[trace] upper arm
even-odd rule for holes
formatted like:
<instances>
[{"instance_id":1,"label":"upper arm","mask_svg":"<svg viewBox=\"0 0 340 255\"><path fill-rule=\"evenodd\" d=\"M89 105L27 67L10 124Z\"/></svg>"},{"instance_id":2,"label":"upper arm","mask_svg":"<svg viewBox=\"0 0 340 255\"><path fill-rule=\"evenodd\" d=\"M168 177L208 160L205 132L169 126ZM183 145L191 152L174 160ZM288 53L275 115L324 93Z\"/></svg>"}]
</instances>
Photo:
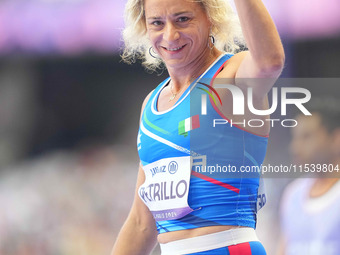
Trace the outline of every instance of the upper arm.
<instances>
[{"instance_id":1,"label":"upper arm","mask_svg":"<svg viewBox=\"0 0 340 255\"><path fill-rule=\"evenodd\" d=\"M226 67L222 71L218 76L220 78L235 78L236 85L242 89L252 88L254 97L264 99L272 87L282 71L282 66L280 65L268 67L260 67L255 61L252 57L250 51L243 51L236 54L228 60Z\"/></svg>"},{"instance_id":2,"label":"upper arm","mask_svg":"<svg viewBox=\"0 0 340 255\"><path fill-rule=\"evenodd\" d=\"M136 188L135 192L134 201L130 212L130 216L134 218L139 222L136 223L139 223L146 226L146 225L150 225L154 227L155 223L151 213L147 207L140 198L138 194L139 187L145 182L145 175L142 166L141 162L139 165L138 175L136 184ZM141 120L144 109L151 96L153 92L152 90L146 97L144 100L141 108L140 119Z\"/></svg>"}]
</instances>

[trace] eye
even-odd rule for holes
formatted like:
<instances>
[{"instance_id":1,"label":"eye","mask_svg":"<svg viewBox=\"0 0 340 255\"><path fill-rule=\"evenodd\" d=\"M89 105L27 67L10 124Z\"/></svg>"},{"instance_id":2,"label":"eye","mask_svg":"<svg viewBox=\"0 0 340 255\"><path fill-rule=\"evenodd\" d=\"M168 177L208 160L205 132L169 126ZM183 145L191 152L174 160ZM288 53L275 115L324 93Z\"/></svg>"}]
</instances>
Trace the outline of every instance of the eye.
<instances>
[{"instance_id":1,"label":"eye","mask_svg":"<svg viewBox=\"0 0 340 255\"><path fill-rule=\"evenodd\" d=\"M156 20L152 22L151 21L151 25L158 26L160 26L164 23L162 21Z\"/></svg>"},{"instance_id":2,"label":"eye","mask_svg":"<svg viewBox=\"0 0 340 255\"><path fill-rule=\"evenodd\" d=\"M183 16L185 17L179 17L177 21L180 22L186 22L190 20L190 18L188 17Z\"/></svg>"}]
</instances>

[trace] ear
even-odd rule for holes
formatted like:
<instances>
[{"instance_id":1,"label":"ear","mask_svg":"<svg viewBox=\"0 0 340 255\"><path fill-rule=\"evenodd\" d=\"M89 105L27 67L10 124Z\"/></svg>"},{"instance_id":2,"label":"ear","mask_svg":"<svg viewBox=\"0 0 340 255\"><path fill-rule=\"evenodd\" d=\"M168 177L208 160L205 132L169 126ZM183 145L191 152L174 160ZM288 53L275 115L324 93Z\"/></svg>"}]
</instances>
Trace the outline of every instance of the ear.
<instances>
[{"instance_id":1,"label":"ear","mask_svg":"<svg viewBox=\"0 0 340 255\"><path fill-rule=\"evenodd\" d=\"M340 127L338 128L336 128L332 133L332 150L333 154L335 157L335 159L340 159Z\"/></svg>"}]
</instances>

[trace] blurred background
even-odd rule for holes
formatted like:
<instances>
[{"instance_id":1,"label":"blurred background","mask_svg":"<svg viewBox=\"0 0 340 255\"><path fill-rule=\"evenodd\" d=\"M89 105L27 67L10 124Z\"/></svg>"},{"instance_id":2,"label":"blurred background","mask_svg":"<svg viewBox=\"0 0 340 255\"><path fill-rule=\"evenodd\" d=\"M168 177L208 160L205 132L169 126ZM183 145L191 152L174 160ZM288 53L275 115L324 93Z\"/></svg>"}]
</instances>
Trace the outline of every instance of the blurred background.
<instances>
[{"instance_id":1,"label":"blurred background","mask_svg":"<svg viewBox=\"0 0 340 255\"><path fill-rule=\"evenodd\" d=\"M120 62L121 45L121 31L124 26L123 12L125 0L0 0L0 255L36 255L109 254L115 239L132 203L138 165L136 142L140 110L143 99L168 74L148 74L138 63L130 66ZM276 23L286 49L286 64L283 77L340 77L340 2L336 0L284 0L274 1L264 0ZM257 231L269 254L274 254L277 243L271 239L274 233L279 233L278 210L282 189L292 180L285 178L267 178L268 204L260 213ZM273 128L266 161L274 164L289 162L289 131Z\"/></svg>"}]
</instances>

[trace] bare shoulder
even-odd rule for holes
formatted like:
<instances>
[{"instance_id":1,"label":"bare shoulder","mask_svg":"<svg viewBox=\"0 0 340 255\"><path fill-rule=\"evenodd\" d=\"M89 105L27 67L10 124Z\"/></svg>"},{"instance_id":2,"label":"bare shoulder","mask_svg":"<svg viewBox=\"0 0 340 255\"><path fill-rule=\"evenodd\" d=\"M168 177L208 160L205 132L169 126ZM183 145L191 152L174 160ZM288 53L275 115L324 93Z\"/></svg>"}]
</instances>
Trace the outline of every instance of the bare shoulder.
<instances>
[{"instance_id":1,"label":"bare shoulder","mask_svg":"<svg viewBox=\"0 0 340 255\"><path fill-rule=\"evenodd\" d=\"M237 71L244 58L249 54L249 51L243 51L234 55L226 62L222 71L218 74L217 78L235 78L236 74Z\"/></svg>"},{"instance_id":2,"label":"bare shoulder","mask_svg":"<svg viewBox=\"0 0 340 255\"><path fill-rule=\"evenodd\" d=\"M249 54L249 51L243 51L239 52L232 56L230 59L232 62L239 63L243 61L241 60L243 60L245 56Z\"/></svg>"},{"instance_id":3,"label":"bare shoulder","mask_svg":"<svg viewBox=\"0 0 340 255\"><path fill-rule=\"evenodd\" d=\"M145 107L145 106L149 100L151 96L154 91L153 89L145 98L142 105L142 112L143 110Z\"/></svg>"},{"instance_id":4,"label":"bare shoulder","mask_svg":"<svg viewBox=\"0 0 340 255\"><path fill-rule=\"evenodd\" d=\"M141 112L140 116L141 118L145 107L151 96L154 91L153 89L145 98L144 100L141 108Z\"/></svg>"}]
</instances>

